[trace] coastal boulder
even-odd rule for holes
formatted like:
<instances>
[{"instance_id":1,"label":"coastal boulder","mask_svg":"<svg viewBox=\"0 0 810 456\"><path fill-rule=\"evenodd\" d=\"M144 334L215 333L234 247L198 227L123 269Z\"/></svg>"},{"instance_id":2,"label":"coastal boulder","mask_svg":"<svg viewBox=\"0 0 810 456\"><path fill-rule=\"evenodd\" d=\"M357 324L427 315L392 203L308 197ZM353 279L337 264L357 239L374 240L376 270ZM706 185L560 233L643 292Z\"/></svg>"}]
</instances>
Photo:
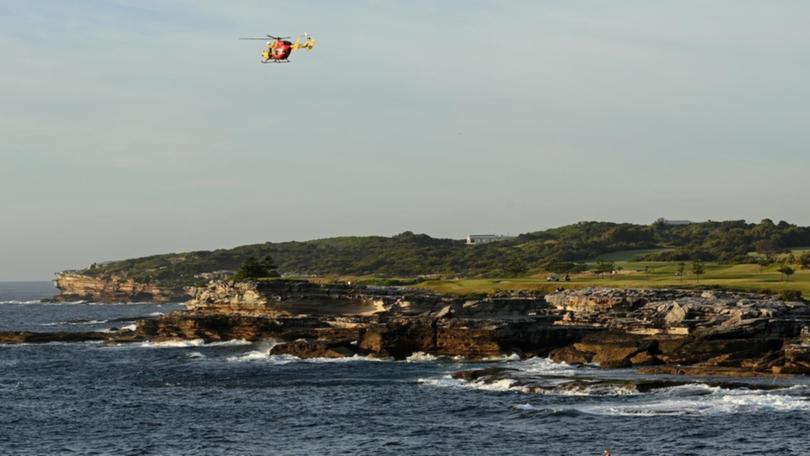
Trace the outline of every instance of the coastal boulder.
<instances>
[{"instance_id":1,"label":"coastal boulder","mask_svg":"<svg viewBox=\"0 0 810 456\"><path fill-rule=\"evenodd\" d=\"M574 343L573 347L577 352L585 354L592 362L598 364L602 367L611 368L629 367L634 364L632 360L636 358L636 363L642 363L652 360L652 355L657 345L655 341L615 334L601 334L587 337L582 342ZM649 356L637 356L645 352Z\"/></svg>"},{"instance_id":2,"label":"coastal boulder","mask_svg":"<svg viewBox=\"0 0 810 456\"><path fill-rule=\"evenodd\" d=\"M430 353L435 352L436 342L436 320L429 318L410 318L398 317L381 324L371 325L360 333L359 347L382 356L389 356L402 360L415 352L423 352Z\"/></svg>"},{"instance_id":3,"label":"coastal boulder","mask_svg":"<svg viewBox=\"0 0 810 456\"><path fill-rule=\"evenodd\" d=\"M557 363L565 363L575 365L582 365L591 362L592 355L594 354L582 352L571 346L567 346L551 351L548 358Z\"/></svg>"},{"instance_id":4,"label":"coastal boulder","mask_svg":"<svg viewBox=\"0 0 810 456\"><path fill-rule=\"evenodd\" d=\"M298 340L291 342L277 345L272 348L270 352L271 355L291 355L302 359L315 358L337 358L350 357L358 354L355 346L348 340L332 342L317 340Z\"/></svg>"}]
</instances>

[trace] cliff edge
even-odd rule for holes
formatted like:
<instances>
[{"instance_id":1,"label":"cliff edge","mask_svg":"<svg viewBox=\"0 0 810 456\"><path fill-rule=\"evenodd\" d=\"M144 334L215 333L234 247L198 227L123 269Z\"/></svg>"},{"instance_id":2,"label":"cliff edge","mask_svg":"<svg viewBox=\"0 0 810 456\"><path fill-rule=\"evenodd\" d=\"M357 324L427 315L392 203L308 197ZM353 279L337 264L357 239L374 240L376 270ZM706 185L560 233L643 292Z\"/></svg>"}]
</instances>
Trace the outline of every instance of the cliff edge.
<instances>
[{"instance_id":1,"label":"cliff edge","mask_svg":"<svg viewBox=\"0 0 810 456\"><path fill-rule=\"evenodd\" d=\"M162 303L167 302L182 302L188 299L186 292L183 288L179 287L174 288L170 287L153 285L136 281L132 279L115 276L96 276L84 274L77 272L61 272L56 274L54 285L60 290L60 294L53 298L54 301L76 301L80 300L105 303L116 302L142 302L146 301Z\"/></svg>"}]
</instances>

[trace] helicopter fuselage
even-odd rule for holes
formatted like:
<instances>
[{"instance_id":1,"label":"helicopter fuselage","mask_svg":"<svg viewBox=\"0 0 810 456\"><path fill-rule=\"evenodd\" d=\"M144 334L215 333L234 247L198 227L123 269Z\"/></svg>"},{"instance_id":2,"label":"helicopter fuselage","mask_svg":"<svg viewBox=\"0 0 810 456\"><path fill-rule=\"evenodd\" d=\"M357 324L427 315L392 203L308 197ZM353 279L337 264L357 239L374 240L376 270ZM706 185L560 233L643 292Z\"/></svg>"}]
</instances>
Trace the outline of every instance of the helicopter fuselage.
<instances>
[{"instance_id":1,"label":"helicopter fuselage","mask_svg":"<svg viewBox=\"0 0 810 456\"><path fill-rule=\"evenodd\" d=\"M268 42L262 52L262 60L265 64L270 61L278 62L287 60L293 49L293 43L286 40L277 39L277 40Z\"/></svg>"}]
</instances>

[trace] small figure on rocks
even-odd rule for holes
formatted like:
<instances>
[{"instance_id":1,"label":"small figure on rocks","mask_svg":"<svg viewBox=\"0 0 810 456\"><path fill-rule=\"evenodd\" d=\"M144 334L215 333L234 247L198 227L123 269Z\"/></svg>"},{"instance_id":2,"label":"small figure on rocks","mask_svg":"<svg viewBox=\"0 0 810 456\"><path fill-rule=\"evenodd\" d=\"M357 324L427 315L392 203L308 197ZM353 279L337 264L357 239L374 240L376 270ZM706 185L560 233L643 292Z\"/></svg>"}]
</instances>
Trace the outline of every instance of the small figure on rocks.
<instances>
[{"instance_id":1,"label":"small figure on rocks","mask_svg":"<svg viewBox=\"0 0 810 456\"><path fill-rule=\"evenodd\" d=\"M603 456L612 456L612 455L609 449L605 449L603 453Z\"/></svg>"}]
</instances>

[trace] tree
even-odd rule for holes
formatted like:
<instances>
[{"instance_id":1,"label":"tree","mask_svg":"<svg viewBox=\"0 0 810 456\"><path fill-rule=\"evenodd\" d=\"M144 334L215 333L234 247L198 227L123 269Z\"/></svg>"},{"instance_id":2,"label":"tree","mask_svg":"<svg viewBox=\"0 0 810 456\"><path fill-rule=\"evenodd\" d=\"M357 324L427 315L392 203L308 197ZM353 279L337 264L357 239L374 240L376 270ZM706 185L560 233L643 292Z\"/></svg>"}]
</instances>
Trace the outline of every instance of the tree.
<instances>
[{"instance_id":1,"label":"tree","mask_svg":"<svg viewBox=\"0 0 810 456\"><path fill-rule=\"evenodd\" d=\"M754 247L757 253L766 256L771 256L776 252L778 247L774 241L770 239L762 239L754 242Z\"/></svg>"},{"instance_id":2,"label":"tree","mask_svg":"<svg viewBox=\"0 0 810 456\"><path fill-rule=\"evenodd\" d=\"M790 265L788 264L793 264L797 263L797 259L794 254L791 251L788 255L783 258L783 264Z\"/></svg>"},{"instance_id":3,"label":"tree","mask_svg":"<svg viewBox=\"0 0 810 456\"><path fill-rule=\"evenodd\" d=\"M271 256L266 254L262 261L262 265L264 266L266 274L265 277L279 277L280 275L277 270L277 268Z\"/></svg>"},{"instance_id":4,"label":"tree","mask_svg":"<svg viewBox=\"0 0 810 456\"><path fill-rule=\"evenodd\" d=\"M248 257L237 272L233 277L233 280L237 281L249 279L254 279L279 276L272 259L269 255L260 260L253 256Z\"/></svg>"},{"instance_id":5,"label":"tree","mask_svg":"<svg viewBox=\"0 0 810 456\"><path fill-rule=\"evenodd\" d=\"M547 263L543 268L548 272L559 274L564 274L570 272L576 268L576 264L572 262L568 262L555 259Z\"/></svg>"},{"instance_id":6,"label":"tree","mask_svg":"<svg viewBox=\"0 0 810 456\"><path fill-rule=\"evenodd\" d=\"M676 274L680 279L682 281L685 274L685 267L686 267L684 262L679 262L678 267Z\"/></svg>"},{"instance_id":7,"label":"tree","mask_svg":"<svg viewBox=\"0 0 810 456\"><path fill-rule=\"evenodd\" d=\"M755 260L756 264L760 267L760 272L764 271L764 269L773 263L773 259L769 257L765 256L758 256Z\"/></svg>"},{"instance_id":8,"label":"tree","mask_svg":"<svg viewBox=\"0 0 810 456\"><path fill-rule=\"evenodd\" d=\"M693 273L696 277L697 282L699 282L700 278L701 275L705 273L705 268L701 260L697 260L692 263L692 271Z\"/></svg>"},{"instance_id":9,"label":"tree","mask_svg":"<svg viewBox=\"0 0 810 456\"><path fill-rule=\"evenodd\" d=\"M799 257L798 262L802 269L810 269L810 252L806 252Z\"/></svg>"},{"instance_id":10,"label":"tree","mask_svg":"<svg viewBox=\"0 0 810 456\"><path fill-rule=\"evenodd\" d=\"M616 268L615 264L610 262L603 261L599 260L594 268L594 272L596 272L601 279L603 274L612 273Z\"/></svg>"},{"instance_id":11,"label":"tree","mask_svg":"<svg viewBox=\"0 0 810 456\"><path fill-rule=\"evenodd\" d=\"M780 272L783 281L788 280L790 276L794 274L794 269L789 266L785 265L778 269L778 272Z\"/></svg>"}]
</instances>

